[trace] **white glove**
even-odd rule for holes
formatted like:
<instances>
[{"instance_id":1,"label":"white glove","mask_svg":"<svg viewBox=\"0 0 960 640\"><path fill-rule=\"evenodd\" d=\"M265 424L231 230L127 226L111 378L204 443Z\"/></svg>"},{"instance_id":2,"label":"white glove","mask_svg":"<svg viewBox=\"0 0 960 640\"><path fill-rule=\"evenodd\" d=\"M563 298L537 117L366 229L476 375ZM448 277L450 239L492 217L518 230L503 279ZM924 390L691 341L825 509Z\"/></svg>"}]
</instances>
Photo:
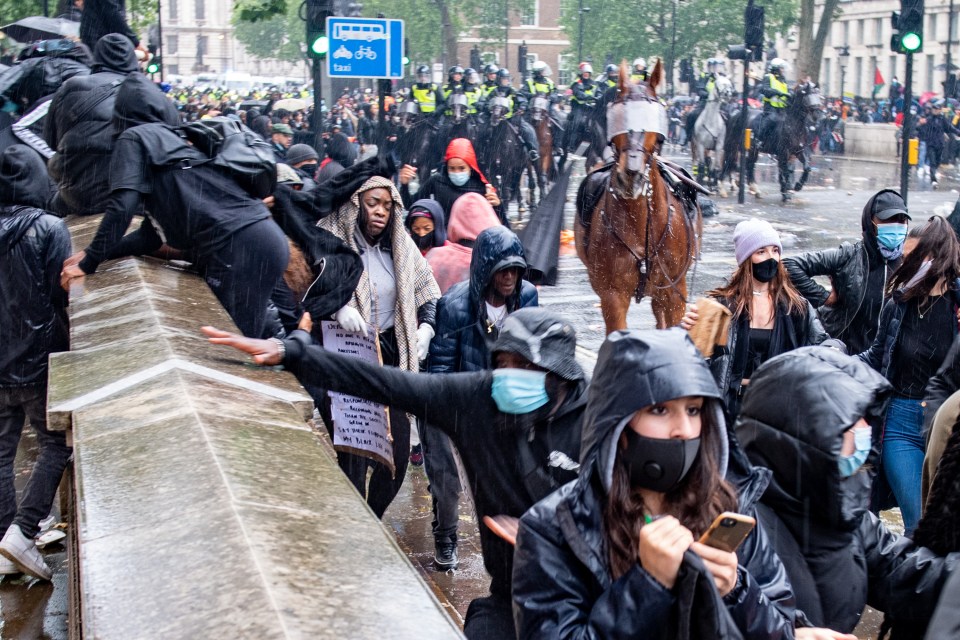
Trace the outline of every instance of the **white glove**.
<instances>
[{"instance_id":1,"label":"white glove","mask_svg":"<svg viewBox=\"0 0 960 640\"><path fill-rule=\"evenodd\" d=\"M348 305L346 305L336 312L334 318L346 332L361 333L365 335L368 333L368 326L359 311Z\"/></svg>"},{"instance_id":2,"label":"white glove","mask_svg":"<svg viewBox=\"0 0 960 640\"><path fill-rule=\"evenodd\" d=\"M430 343L435 335L433 327L425 323L420 325L417 331L417 341L418 357L421 362L425 360L428 356Z\"/></svg>"}]
</instances>

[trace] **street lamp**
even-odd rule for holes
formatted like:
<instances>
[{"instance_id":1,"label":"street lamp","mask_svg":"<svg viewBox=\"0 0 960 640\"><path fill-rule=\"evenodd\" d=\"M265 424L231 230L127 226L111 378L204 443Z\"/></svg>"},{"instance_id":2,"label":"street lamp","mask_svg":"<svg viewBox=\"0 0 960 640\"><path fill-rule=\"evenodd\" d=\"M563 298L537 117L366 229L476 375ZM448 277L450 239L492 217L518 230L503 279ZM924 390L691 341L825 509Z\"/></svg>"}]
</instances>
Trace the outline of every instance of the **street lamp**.
<instances>
[{"instance_id":1,"label":"street lamp","mask_svg":"<svg viewBox=\"0 0 960 640\"><path fill-rule=\"evenodd\" d=\"M838 61L840 65L840 90L841 110L844 103L844 95L845 73L846 66L844 64L843 58L849 57L849 46L844 45L844 46L835 47L838 55Z\"/></svg>"},{"instance_id":2,"label":"street lamp","mask_svg":"<svg viewBox=\"0 0 960 640\"><path fill-rule=\"evenodd\" d=\"M591 8L583 6L583 0L579 0L579 7L578 11L579 25L578 52L578 63L583 61L583 41L584 21L585 13L589 12Z\"/></svg>"}]
</instances>

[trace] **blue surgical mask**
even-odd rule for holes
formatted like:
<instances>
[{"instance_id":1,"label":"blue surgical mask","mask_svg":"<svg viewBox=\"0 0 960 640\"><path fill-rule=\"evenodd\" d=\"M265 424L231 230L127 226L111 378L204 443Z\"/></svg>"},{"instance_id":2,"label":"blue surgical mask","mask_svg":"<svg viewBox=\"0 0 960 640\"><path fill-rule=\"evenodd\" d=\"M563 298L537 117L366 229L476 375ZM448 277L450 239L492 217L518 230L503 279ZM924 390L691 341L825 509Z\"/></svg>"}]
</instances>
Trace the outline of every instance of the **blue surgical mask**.
<instances>
[{"instance_id":1,"label":"blue surgical mask","mask_svg":"<svg viewBox=\"0 0 960 640\"><path fill-rule=\"evenodd\" d=\"M904 244L907 234L907 224L892 223L890 224L881 224L877 225L877 238L879 246L893 252L898 249Z\"/></svg>"},{"instance_id":2,"label":"blue surgical mask","mask_svg":"<svg viewBox=\"0 0 960 640\"><path fill-rule=\"evenodd\" d=\"M470 176L470 171L469 170L462 172L448 172L448 176L450 180L454 185L459 186L464 186L468 180Z\"/></svg>"},{"instance_id":3,"label":"blue surgical mask","mask_svg":"<svg viewBox=\"0 0 960 640\"><path fill-rule=\"evenodd\" d=\"M493 370L492 398L501 412L509 414L524 414L529 413L545 405L549 399L546 389L546 372L512 368L505 368Z\"/></svg>"},{"instance_id":4,"label":"blue surgical mask","mask_svg":"<svg viewBox=\"0 0 960 640\"><path fill-rule=\"evenodd\" d=\"M842 477L851 477L865 463L872 447L872 430L869 428L858 428L854 430L855 452L848 456L841 456L838 461L840 473Z\"/></svg>"}]
</instances>

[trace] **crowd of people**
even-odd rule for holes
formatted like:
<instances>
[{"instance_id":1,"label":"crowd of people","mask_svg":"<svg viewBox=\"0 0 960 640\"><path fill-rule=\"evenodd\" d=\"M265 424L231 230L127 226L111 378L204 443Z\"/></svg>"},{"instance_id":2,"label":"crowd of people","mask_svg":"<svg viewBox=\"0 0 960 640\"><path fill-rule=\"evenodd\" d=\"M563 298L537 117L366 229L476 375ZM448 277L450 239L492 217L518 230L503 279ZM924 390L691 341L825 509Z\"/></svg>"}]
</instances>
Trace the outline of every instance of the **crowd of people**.
<instances>
[{"instance_id":1,"label":"crowd of people","mask_svg":"<svg viewBox=\"0 0 960 640\"><path fill-rule=\"evenodd\" d=\"M539 305L537 289L525 279L528 258L467 138L450 141L437 170L422 182L390 153L390 131L367 94L340 97L319 137L311 134L310 113L271 108L280 95L244 108L228 95L178 103L138 70L137 41L124 33L105 33L87 53L69 48L74 70L17 107L0 159L0 380L0 575L22 572L49 581L52 573L33 542L72 451L63 435L47 430L45 419L47 356L68 348L67 292L106 261L128 256L173 257L193 263L240 332L204 327L210 342L237 347L263 365L283 365L306 387L332 435L330 392L349 393L389 407L393 465L353 452L338 452L338 464L379 518L400 491L418 432L434 507L435 564L446 571L458 567L458 452L477 514L490 594L472 601L464 623L467 638L851 638L866 603L882 610L895 638L942 638L958 632L960 537L958 466L960 243L950 222L938 216L916 224L897 191L882 189L863 206L861 241L829 251L784 258L781 237L769 223L751 218L736 225L732 250L738 267L709 297L731 317L725 337L701 353L688 335L708 320L707 308L691 307L674 329L613 331L603 344L591 379L577 362L574 323ZM323 350L322 319L378 339L381 366ZM13 462L26 417L38 435L40 456L19 502L13 484ZM104 215L93 240L72 254L63 215ZM709 534L733 513L755 523L741 545L712 546ZM573 94L587 109L603 98L586 66ZM875 514L893 504L901 509L906 535L894 534ZM500 69L490 95L509 97ZM445 104L442 86L424 100ZM633 66L637 80L646 78L642 59Z\"/></svg>"}]
</instances>

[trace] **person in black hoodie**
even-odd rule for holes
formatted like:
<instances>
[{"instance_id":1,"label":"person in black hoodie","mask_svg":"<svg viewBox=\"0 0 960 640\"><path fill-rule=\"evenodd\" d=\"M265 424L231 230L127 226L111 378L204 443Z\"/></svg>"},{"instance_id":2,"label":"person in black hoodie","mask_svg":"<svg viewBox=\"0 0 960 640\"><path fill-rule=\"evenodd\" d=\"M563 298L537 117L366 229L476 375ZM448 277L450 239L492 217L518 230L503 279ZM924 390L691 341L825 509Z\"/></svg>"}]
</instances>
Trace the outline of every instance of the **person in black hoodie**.
<instances>
[{"instance_id":1,"label":"person in black hoodie","mask_svg":"<svg viewBox=\"0 0 960 640\"><path fill-rule=\"evenodd\" d=\"M114 141L112 133L112 119L116 95L125 76L139 70L133 46L126 37L113 32L98 40L94 54L95 63L90 75L71 78L58 89L50 105L45 122L44 140L56 153L49 161L49 173L58 184L59 190L51 205L51 209L60 215L102 213L109 193L109 164Z\"/></svg>"},{"instance_id":2,"label":"person in black hoodie","mask_svg":"<svg viewBox=\"0 0 960 640\"><path fill-rule=\"evenodd\" d=\"M769 478L759 469L732 482L725 481L730 453L718 388L709 369L687 335L678 328L664 331L616 331L601 346L584 416L579 477L536 505L521 518L513 574L514 615L519 639L610 638L738 638L766 640L793 638L795 619L789 582L762 526L756 527L734 554L694 542L725 510L751 514Z\"/></svg>"},{"instance_id":3,"label":"person in black hoodie","mask_svg":"<svg viewBox=\"0 0 960 640\"><path fill-rule=\"evenodd\" d=\"M86 249L70 257L64 264L62 284L68 288L72 280L94 273L104 259L151 253L164 245L187 252L224 308L245 335L260 337L264 329L268 299L290 260L287 240L262 200L249 195L232 176L207 161L208 157L195 147L187 144L173 128L177 123L177 113L171 102L140 73L127 76L117 97L114 118L115 129L118 134L110 164L111 195L96 236ZM148 215L138 231L124 238L124 234L142 203Z\"/></svg>"},{"instance_id":4,"label":"person in black hoodie","mask_svg":"<svg viewBox=\"0 0 960 640\"><path fill-rule=\"evenodd\" d=\"M81 16L79 32L81 41L92 50L100 39L106 34L117 33L125 37L136 47L140 46L139 38L126 21L126 13L125 0L85 0L84 9Z\"/></svg>"},{"instance_id":5,"label":"person in black hoodie","mask_svg":"<svg viewBox=\"0 0 960 640\"><path fill-rule=\"evenodd\" d=\"M67 294L59 287L59 269L70 252L70 236L64 222L42 209L52 190L43 162L35 152L22 145L12 145L0 154L0 289L3 293L3 303L0 307L0 530L5 532L0 548L0 575L22 572L49 581L52 574L32 540L39 531L38 523L49 514L62 475L72 451L63 431L49 431L46 426L47 362L50 353L68 350ZM26 416L35 432L40 453L18 506L14 484L14 461Z\"/></svg>"},{"instance_id":6,"label":"person in black hoodie","mask_svg":"<svg viewBox=\"0 0 960 640\"><path fill-rule=\"evenodd\" d=\"M445 432L460 451L479 519L501 515L518 518L533 504L576 476L580 447L580 424L585 402L587 383L575 356L576 335L572 325L556 314L535 308L517 310L507 318L492 351L496 369L439 376L402 371L334 354L312 344L307 333L297 330L286 340L250 340L208 327L202 328L212 343L230 345L254 356L255 363L265 365L282 364L307 383L334 391L346 392L409 412ZM490 596L473 600L467 612L464 631L467 638L501 640L514 637L510 595L513 564L513 545L481 526L480 535L484 564L491 577Z\"/></svg>"},{"instance_id":7,"label":"person in black hoodie","mask_svg":"<svg viewBox=\"0 0 960 640\"><path fill-rule=\"evenodd\" d=\"M847 346L848 353L858 353L867 349L875 337L887 279L900 263L907 231L906 226L911 219L900 194L892 189L883 189L870 198L864 207L861 218L862 238L854 244L844 243L838 248L784 258L783 264L794 286L818 311L823 327L831 337L842 340ZM830 292L814 280L814 276L829 276L833 286ZM882 237L877 236L879 229L883 229Z\"/></svg>"},{"instance_id":8,"label":"person in black hoodie","mask_svg":"<svg viewBox=\"0 0 960 640\"><path fill-rule=\"evenodd\" d=\"M860 360L825 347L804 347L773 358L758 369L742 402L735 433L751 463L769 469L773 477L756 512L785 566L800 609L812 623L850 633L856 626L866 603L884 612L894 627L894 638L921 637L947 577L960 565L960 553L941 554L890 532L880 519L868 510L874 466L878 460L871 423L878 425L892 389L885 379Z\"/></svg>"}]
</instances>

